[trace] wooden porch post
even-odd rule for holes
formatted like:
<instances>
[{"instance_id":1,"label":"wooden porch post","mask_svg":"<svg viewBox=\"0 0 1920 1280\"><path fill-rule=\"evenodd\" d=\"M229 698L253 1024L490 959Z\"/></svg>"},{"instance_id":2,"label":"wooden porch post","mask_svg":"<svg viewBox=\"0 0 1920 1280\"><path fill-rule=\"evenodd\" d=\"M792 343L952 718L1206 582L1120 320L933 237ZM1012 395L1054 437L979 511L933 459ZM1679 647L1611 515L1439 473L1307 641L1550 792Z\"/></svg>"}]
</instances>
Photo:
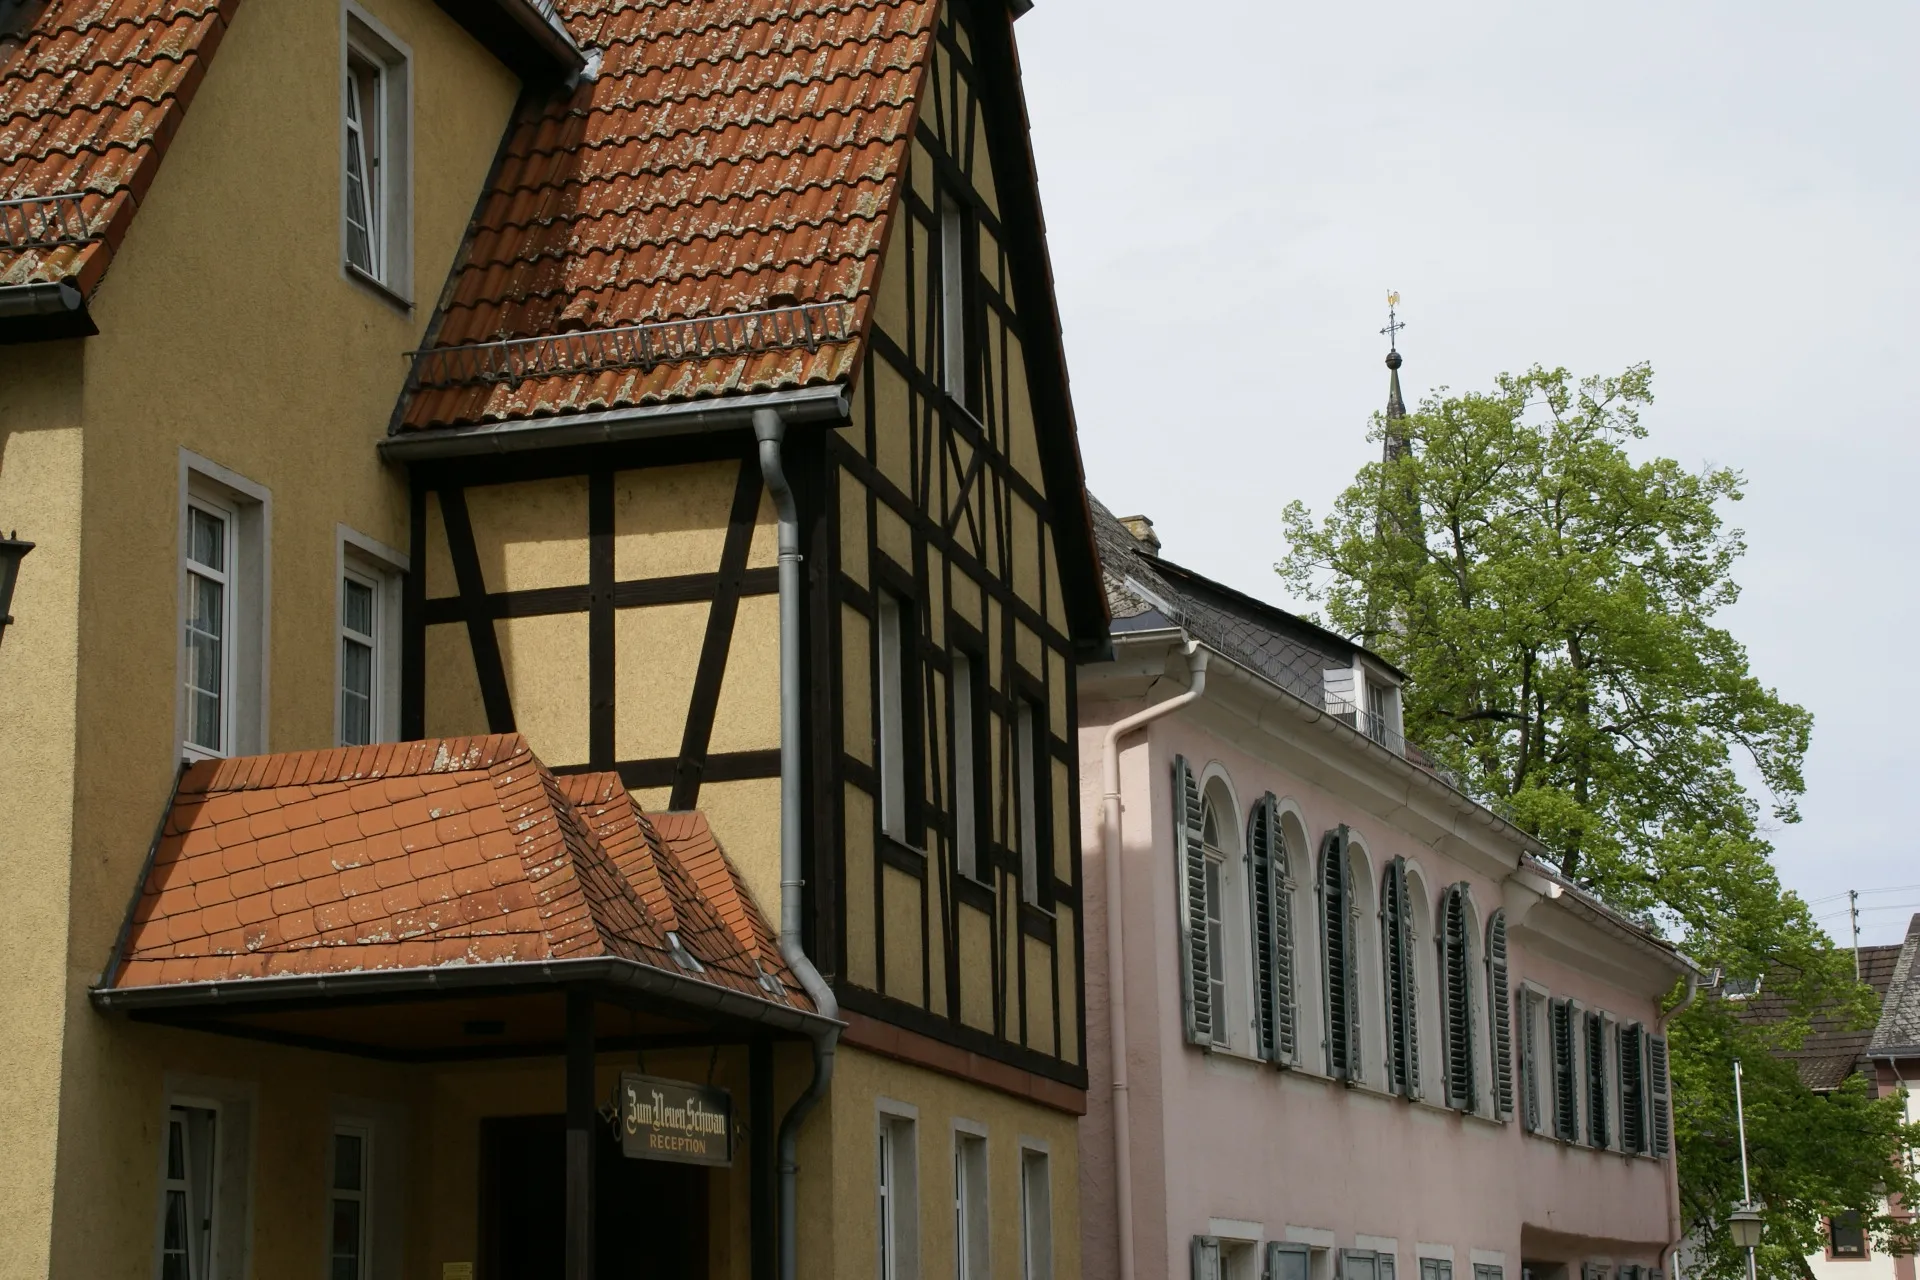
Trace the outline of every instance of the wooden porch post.
<instances>
[{"instance_id":1,"label":"wooden porch post","mask_svg":"<svg viewBox=\"0 0 1920 1280\"><path fill-rule=\"evenodd\" d=\"M567 994L565 1089L566 1093L566 1171L565 1274L568 1280L595 1280L594 1243L595 1067L594 1054L594 999L591 990L571 988Z\"/></svg>"}]
</instances>

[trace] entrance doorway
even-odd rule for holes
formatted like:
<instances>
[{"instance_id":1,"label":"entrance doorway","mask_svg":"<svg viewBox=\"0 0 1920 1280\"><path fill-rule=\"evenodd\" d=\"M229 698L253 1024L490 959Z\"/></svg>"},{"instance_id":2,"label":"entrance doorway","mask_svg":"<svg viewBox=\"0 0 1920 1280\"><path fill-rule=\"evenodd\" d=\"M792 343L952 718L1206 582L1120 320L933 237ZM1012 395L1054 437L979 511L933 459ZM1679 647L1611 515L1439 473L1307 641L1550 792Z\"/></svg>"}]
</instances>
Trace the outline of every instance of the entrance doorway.
<instances>
[{"instance_id":1,"label":"entrance doorway","mask_svg":"<svg viewBox=\"0 0 1920 1280\"><path fill-rule=\"evenodd\" d=\"M608 1128L596 1124L595 1185L596 1274L599 1280L705 1280L708 1268L708 1194L711 1171L705 1167L626 1158ZM480 1280L565 1280L565 1121L562 1115L490 1118L482 1121Z\"/></svg>"}]
</instances>

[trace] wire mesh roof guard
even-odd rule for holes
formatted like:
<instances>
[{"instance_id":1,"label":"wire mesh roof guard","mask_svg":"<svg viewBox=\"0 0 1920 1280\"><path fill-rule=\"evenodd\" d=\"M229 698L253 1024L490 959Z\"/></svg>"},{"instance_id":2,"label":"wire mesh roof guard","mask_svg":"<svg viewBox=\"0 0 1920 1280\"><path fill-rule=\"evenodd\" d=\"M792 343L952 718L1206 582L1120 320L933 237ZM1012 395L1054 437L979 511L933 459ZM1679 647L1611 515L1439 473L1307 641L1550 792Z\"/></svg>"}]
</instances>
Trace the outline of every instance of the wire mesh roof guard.
<instances>
[{"instance_id":1,"label":"wire mesh roof guard","mask_svg":"<svg viewBox=\"0 0 1920 1280\"><path fill-rule=\"evenodd\" d=\"M637 368L647 371L660 364L801 348L816 350L823 344L847 341L853 336L853 306L849 302L817 303L746 312L418 350L412 353L412 386L424 389L503 383L515 386L530 379Z\"/></svg>"}]
</instances>

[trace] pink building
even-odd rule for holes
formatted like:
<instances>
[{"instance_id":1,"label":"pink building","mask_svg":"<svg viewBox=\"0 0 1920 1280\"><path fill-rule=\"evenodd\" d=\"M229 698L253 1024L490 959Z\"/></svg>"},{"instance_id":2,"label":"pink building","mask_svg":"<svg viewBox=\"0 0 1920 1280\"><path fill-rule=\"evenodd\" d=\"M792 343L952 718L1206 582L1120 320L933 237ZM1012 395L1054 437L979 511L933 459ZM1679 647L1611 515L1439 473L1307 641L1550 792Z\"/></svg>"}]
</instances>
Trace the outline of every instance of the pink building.
<instances>
[{"instance_id":1,"label":"pink building","mask_svg":"<svg viewBox=\"0 0 1920 1280\"><path fill-rule=\"evenodd\" d=\"M1113 617L1113 659L1080 670L1090 1111L1081 1128L1084 1275L1137 1280L1653 1280L1678 1230L1661 998L1698 974L1671 946L1556 876L1533 840L1453 787L1401 739L1399 672L1365 649L1161 559L1149 521L1120 522L1093 502Z\"/></svg>"}]
</instances>

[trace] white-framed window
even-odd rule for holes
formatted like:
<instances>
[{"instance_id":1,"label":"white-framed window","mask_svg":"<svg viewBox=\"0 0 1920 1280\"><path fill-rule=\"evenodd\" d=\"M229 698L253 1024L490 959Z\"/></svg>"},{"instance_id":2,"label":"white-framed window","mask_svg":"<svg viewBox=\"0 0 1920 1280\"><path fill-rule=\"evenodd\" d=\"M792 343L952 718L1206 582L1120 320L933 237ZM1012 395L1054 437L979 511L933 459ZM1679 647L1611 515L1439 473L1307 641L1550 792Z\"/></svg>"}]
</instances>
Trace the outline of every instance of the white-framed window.
<instances>
[{"instance_id":1,"label":"white-framed window","mask_svg":"<svg viewBox=\"0 0 1920 1280\"><path fill-rule=\"evenodd\" d=\"M159 1197L155 1227L155 1273L159 1280L240 1280L250 1271L248 1183L252 1103L248 1087L224 1081L172 1078L163 1105L159 1147ZM178 1087L190 1083L190 1092Z\"/></svg>"},{"instance_id":2,"label":"white-framed window","mask_svg":"<svg viewBox=\"0 0 1920 1280\"><path fill-rule=\"evenodd\" d=\"M913 1115L884 1110L879 1115L877 1165L878 1203L878 1280L919 1280L917 1171L915 1121Z\"/></svg>"},{"instance_id":3,"label":"white-framed window","mask_svg":"<svg viewBox=\"0 0 1920 1280\"><path fill-rule=\"evenodd\" d=\"M1042 818L1040 791L1048 766L1042 738L1044 715L1031 699L1021 697L1016 700L1015 739L1016 840L1021 861L1022 900L1033 906L1050 906L1052 898L1049 881L1054 871Z\"/></svg>"},{"instance_id":4,"label":"white-framed window","mask_svg":"<svg viewBox=\"0 0 1920 1280\"><path fill-rule=\"evenodd\" d=\"M341 69L342 259L349 273L405 300L411 293L410 55L408 49L358 6L350 4L343 9L344 32Z\"/></svg>"},{"instance_id":5,"label":"white-framed window","mask_svg":"<svg viewBox=\"0 0 1920 1280\"><path fill-rule=\"evenodd\" d=\"M987 1139L984 1133L956 1127L954 1153L956 1280L986 1280L990 1275L989 1186Z\"/></svg>"},{"instance_id":6,"label":"white-framed window","mask_svg":"<svg viewBox=\"0 0 1920 1280\"><path fill-rule=\"evenodd\" d=\"M1020 1156L1022 1222L1021 1227L1023 1265L1022 1280L1053 1280L1053 1229L1049 1153L1044 1149L1034 1146L1022 1146Z\"/></svg>"},{"instance_id":7,"label":"white-framed window","mask_svg":"<svg viewBox=\"0 0 1920 1280\"><path fill-rule=\"evenodd\" d=\"M910 604L892 592L883 590L877 593L878 626L877 699L878 755L882 830L896 841L917 846L918 842L910 839L910 788L915 772L909 760L909 737L915 721L909 713L911 660L914 615Z\"/></svg>"},{"instance_id":8,"label":"white-framed window","mask_svg":"<svg viewBox=\"0 0 1920 1280\"><path fill-rule=\"evenodd\" d=\"M979 820L980 798L977 754L979 743L976 719L979 703L975 686L976 661L970 654L957 651L952 655L950 678L954 781L953 791L955 862L958 873L973 880L983 880L979 854Z\"/></svg>"},{"instance_id":9,"label":"white-framed window","mask_svg":"<svg viewBox=\"0 0 1920 1280\"><path fill-rule=\"evenodd\" d=\"M228 470L183 450L181 455L178 580L180 633L177 737L181 753L192 759L217 758L265 750L270 499L267 491Z\"/></svg>"},{"instance_id":10,"label":"white-framed window","mask_svg":"<svg viewBox=\"0 0 1920 1280\"><path fill-rule=\"evenodd\" d=\"M237 517L231 508L208 497L190 497L187 505L185 658L186 747L215 757L231 751L234 676L233 647L234 636L232 574Z\"/></svg>"},{"instance_id":11,"label":"white-framed window","mask_svg":"<svg viewBox=\"0 0 1920 1280\"><path fill-rule=\"evenodd\" d=\"M361 746L398 739L399 722L399 646L402 582L407 565L406 556L343 525L339 527L336 669L336 742L342 746Z\"/></svg>"},{"instance_id":12,"label":"white-framed window","mask_svg":"<svg viewBox=\"0 0 1920 1280\"><path fill-rule=\"evenodd\" d=\"M369 1280L369 1230L370 1136L364 1127L337 1124L334 1130L328 1213L329 1231L328 1242L329 1280Z\"/></svg>"},{"instance_id":13,"label":"white-framed window","mask_svg":"<svg viewBox=\"0 0 1920 1280\"><path fill-rule=\"evenodd\" d=\"M965 238L968 221L964 207L952 194L942 189L938 196L940 226L941 286L942 387L957 401L965 403L968 392L967 341L967 303Z\"/></svg>"}]
</instances>

